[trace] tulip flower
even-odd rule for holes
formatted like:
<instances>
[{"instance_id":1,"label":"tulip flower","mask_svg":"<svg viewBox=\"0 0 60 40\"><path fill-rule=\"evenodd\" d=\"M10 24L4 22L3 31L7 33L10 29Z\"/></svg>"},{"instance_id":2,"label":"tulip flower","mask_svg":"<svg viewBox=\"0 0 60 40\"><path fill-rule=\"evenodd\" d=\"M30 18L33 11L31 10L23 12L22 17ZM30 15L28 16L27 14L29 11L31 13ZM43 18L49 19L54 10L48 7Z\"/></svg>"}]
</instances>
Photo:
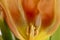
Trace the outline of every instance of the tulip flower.
<instances>
[{"instance_id":1,"label":"tulip flower","mask_svg":"<svg viewBox=\"0 0 60 40\"><path fill-rule=\"evenodd\" d=\"M10 30L14 35L17 39L22 40L44 40L48 37L52 35L57 29L60 24L60 15L59 17L60 13L60 10L59 12L60 6L59 4L60 2L59 0L0 0L0 5L3 11L2 15L3 13L3 18L8 26Z\"/></svg>"}]
</instances>

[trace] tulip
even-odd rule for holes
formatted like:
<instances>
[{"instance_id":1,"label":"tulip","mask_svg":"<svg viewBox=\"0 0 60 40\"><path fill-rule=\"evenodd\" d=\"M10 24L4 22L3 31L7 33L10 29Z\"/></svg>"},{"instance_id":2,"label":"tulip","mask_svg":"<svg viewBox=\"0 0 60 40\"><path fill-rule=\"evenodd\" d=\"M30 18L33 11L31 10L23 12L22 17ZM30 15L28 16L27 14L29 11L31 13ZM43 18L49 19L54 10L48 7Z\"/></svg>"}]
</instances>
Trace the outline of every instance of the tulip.
<instances>
[{"instance_id":1,"label":"tulip","mask_svg":"<svg viewBox=\"0 0 60 40\"><path fill-rule=\"evenodd\" d=\"M59 12L60 7L59 3L60 1L58 0L1 0L0 3L0 4L3 9L3 11L4 19L6 23L10 29L13 34L14 34L16 38L23 40L46 40L44 39L52 35L57 29L60 24L60 15L59 17L60 13L60 10Z\"/></svg>"}]
</instances>

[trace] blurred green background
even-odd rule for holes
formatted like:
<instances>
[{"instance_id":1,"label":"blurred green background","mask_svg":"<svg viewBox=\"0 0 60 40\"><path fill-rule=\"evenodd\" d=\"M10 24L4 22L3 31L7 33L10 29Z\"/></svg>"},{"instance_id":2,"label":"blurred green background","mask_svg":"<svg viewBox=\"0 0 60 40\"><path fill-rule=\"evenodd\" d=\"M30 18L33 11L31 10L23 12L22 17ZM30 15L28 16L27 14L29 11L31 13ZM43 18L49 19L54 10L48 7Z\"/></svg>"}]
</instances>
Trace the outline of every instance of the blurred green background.
<instances>
[{"instance_id":1,"label":"blurred green background","mask_svg":"<svg viewBox=\"0 0 60 40\"><path fill-rule=\"evenodd\" d=\"M60 40L60 25L59 27L55 33L50 37L45 40Z\"/></svg>"}]
</instances>

